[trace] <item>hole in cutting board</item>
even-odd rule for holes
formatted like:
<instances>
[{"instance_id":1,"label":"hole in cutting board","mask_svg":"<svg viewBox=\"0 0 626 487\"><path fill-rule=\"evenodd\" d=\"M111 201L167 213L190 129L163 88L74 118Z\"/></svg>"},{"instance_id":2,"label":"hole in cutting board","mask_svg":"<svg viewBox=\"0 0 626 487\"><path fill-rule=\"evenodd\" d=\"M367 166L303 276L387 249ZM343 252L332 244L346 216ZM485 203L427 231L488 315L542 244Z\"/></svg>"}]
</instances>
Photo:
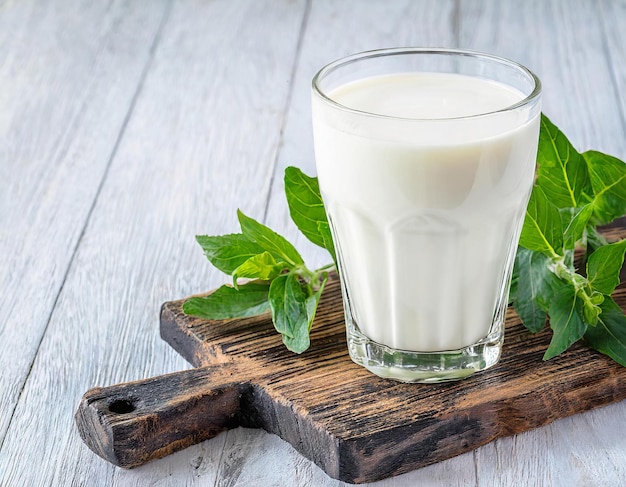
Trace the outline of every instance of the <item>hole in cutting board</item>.
<instances>
[{"instance_id":1,"label":"hole in cutting board","mask_svg":"<svg viewBox=\"0 0 626 487\"><path fill-rule=\"evenodd\" d=\"M129 399L116 399L110 403L108 407L110 412L121 414L126 414L132 412L136 409L135 405L133 401Z\"/></svg>"}]
</instances>

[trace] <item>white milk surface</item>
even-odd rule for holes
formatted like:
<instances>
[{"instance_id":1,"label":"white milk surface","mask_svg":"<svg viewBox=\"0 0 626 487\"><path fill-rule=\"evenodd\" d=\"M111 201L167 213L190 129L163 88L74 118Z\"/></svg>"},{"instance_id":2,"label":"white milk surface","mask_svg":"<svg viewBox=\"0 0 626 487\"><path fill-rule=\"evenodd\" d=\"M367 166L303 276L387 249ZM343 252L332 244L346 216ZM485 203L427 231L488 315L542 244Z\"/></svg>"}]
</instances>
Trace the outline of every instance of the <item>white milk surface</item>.
<instances>
[{"instance_id":1,"label":"white milk surface","mask_svg":"<svg viewBox=\"0 0 626 487\"><path fill-rule=\"evenodd\" d=\"M333 227L354 320L362 332L371 339L396 349L430 352L461 349L487 336L502 290L506 272L514 253L533 177L539 116L527 123L521 113L511 111L484 116L470 117L507 108L524 98L520 93L501 84L461 75L425 73L373 77L344 85L329 94L330 99L350 109L388 116L370 116L334 108L314 95L313 109L316 161L320 186Z\"/></svg>"}]
</instances>

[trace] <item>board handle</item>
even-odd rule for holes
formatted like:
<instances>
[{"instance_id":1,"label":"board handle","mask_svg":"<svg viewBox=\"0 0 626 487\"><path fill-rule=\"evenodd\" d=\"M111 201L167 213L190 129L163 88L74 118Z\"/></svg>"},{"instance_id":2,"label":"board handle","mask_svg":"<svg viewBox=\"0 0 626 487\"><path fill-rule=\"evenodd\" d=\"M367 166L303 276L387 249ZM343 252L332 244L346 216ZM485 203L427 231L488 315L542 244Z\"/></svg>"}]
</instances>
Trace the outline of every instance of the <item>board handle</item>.
<instances>
[{"instance_id":1,"label":"board handle","mask_svg":"<svg viewBox=\"0 0 626 487\"><path fill-rule=\"evenodd\" d=\"M75 420L81 437L90 449L109 462L124 468L132 468L162 457L215 436L225 430L239 426L241 399L250 385L245 382L237 381L231 366L227 364L210 366L182 371L149 379L110 386L93 388L85 393L75 414Z\"/></svg>"}]
</instances>

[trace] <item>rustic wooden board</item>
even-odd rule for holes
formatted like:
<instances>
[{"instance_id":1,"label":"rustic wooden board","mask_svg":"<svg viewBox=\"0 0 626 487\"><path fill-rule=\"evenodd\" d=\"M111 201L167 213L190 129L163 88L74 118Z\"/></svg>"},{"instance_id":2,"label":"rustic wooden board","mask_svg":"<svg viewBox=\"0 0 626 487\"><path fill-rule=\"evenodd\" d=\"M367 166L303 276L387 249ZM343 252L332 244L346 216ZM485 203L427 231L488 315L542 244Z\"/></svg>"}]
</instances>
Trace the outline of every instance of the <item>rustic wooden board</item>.
<instances>
[{"instance_id":1,"label":"rustic wooden board","mask_svg":"<svg viewBox=\"0 0 626 487\"><path fill-rule=\"evenodd\" d=\"M536 428L561 418L626 398L626 368L581 345L546 363L541 360L550 340L549 330L533 335L526 331L511 308L507 314L505 346L498 366L463 381L434 385L404 384L378 378L348 359L339 282L335 275L325 291L311 336L311 348L300 356L285 350L268 316L217 322L185 316L181 309L183 300L163 304L161 316L161 336L197 368L148 380L91 390L86 394L76 415L82 437L98 454L123 467L134 467L237 426L260 427L280 436L321 467L329 476L353 483L370 482L416 469L472 450L495 439ZM626 230L622 223L606 232L610 238L624 237ZM620 286L613 297L626 309L626 285Z\"/></svg>"}]
</instances>

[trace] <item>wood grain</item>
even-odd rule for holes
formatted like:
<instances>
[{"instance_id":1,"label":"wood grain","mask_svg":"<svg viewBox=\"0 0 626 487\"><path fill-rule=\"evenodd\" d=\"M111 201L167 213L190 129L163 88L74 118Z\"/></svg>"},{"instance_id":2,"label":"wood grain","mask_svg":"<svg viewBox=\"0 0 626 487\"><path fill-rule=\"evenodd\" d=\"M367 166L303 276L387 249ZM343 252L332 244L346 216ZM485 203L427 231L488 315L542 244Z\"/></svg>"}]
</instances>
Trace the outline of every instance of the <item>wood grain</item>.
<instances>
[{"instance_id":1,"label":"wood grain","mask_svg":"<svg viewBox=\"0 0 626 487\"><path fill-rule=\"evenodd\" d=\"M156 34L162 14L158 6L147 11L132 5L87 3L53 6L44 2L25 2L0 5L0 258L0 341L2 348L0 361L0 444L6 432L43 336L101 183L104 177L149 55L150 44Z\"/></svg>"},{"instance_id":2,"label":"wood grain","mask_svg":"<svg viewBox=\"0 0 626 487\"><path fill-rule=\"evenodd\" d=\"M260 427L281 437L322 468L329 476L352 483L373 482L450 458L502 437L521 433L574 414L626 399L626 369L607 357L579 344L557 358L545 363L541 359L552 337L549 329L533 335L522 326L512 308L507 312L505 345L497 367L453 384L423 385L403 384L381 379L352 363L347 353L340 286L335 274L325 290L311 333L311 349L300 355L291 354L283 345L268 316L225 321L208 321L186 316L182 311L183 300L164 304L161 314L161 333L164 339L199 369L134 383L95 389L86 393L76 416L83 440L98 454L120 466L133 467L189 445L191 441L208 438L225 429L239 426ZM606 236L611 239L626 238L626 218L606 229ZM617 303L626 310L626 283L613 294ZM134 406L120 414L110 405L120 403Z\"/></svg>"},{"instance_id":3,"label":"wood grain","mask_svg":"<svg viewBox=\"0 0 626 487\"><path fill-rule=\"evenodd\" d=\"M71 419L81 395L90 387L148 377L184 369L188 364L158 337L158 308L162 302L220 286L225 278L210 268L192 240L196 233L226 233L236 230L235 210L238 206L295 240L298 234L289 220L282 190L282 167L293 164L314 172L308 116L311 72L338 56L364 49L402 45L454 46L484 50L515 58L531 66L544 80L545 110L580 149L596 148L625 158L625 41L626 4L625 0L567 0L511 2L484 0L365 0L179 1L125 2L120 0L83 2L23 0L0 2L0 345L0 485L10 487L29 485L145 486L171 487L205 485L220 486L340 487L344 483L332 479L282 439L261 429L238 428L147 465L126 471L104 462L83 445ZM497 440L467 454L374 484L378 487L449 486L626 486L626 401L582 413L525 433ZM327 257L300 238L297 244L307 262L326 263Z\"/></svg>"},{"instance_id":4,"label":"wood grain","mask_svg":"<svg viewBox=\"0 0 626 487\"><path fill-rule=\"evenodd\" d=\"M611 73L619 70L623 63L610 61L620 53L619 45L606 45L606 35L623 38L615 29L616 22L625 22L619 12L619 2L574 1L564 2L535 1L513 2L463 0L460 4L460 39L462 44L476 49L492 51L522 62L537 73L543 84L543 111L561 128L578 150L597 149L624 158L626 154L626 141L624 137L623 112L617 102L626 85L615 85ZM496 440L475 452L476 476L486 486L516 485L523 479L530 479L534 485L618 485L626 483L626 473L617 465L626 465L626 444L619 430L626 421L626 403L622 402L614 407L604 408L593 413L575 416L529 434ZM605 30L603 16L609 17L614 25Z\"/></svg>"},{"instance_id":5,"label":"wood grain","mask_svg":"<svg viewBox=\"0 0 626 487\"><path fill-rule=\"evenodd\" d=\"M225 233L235 220L234 201L249 201L248 213L260 217L271 178L271 168L278 141L293 59L303 11L303 2L283 2L269 8L271 2L218 0L210 2L182 1L135 3L132 12L123 13L116 21L138 35L149 25L142 12L154 21L153 38L137 41L152 57L138 68L146 71L142 83L134 85L137 94L125 127L117 127L118 145L106 143L111 163L94 206L69 270L63 260L50 256L52 266L58 264L67 273L46 330L25 383L18 384L15 391L20 398L0 452L0 485L95 485L129 482L115 469L91 453L80 440L72 415L84 391L96 384L110 384L179 370L189 366L160 340L158 332L158 311L161 304L184 288L188 294L203 286L215 287L222 278L209 270L193 236L204 232ZM128 33L118 39L132 66L141 60ZM152 485L169 476L158 469L146 471L136 485ZM31 306L39 312L37 297L25 291L21 307L28 314ZM57 216L60 232L79 215L66 210ZM130 82L130 74L121 68L108 67L109 76ZM54 205L46 206L43 196L39 201L55 229ZM241 181L253 181L262 197L251 201L248 186ZM31 290L48 285L46 276L37 275L41 282L30 276ZM19 354L21 337L12 332L11 355ZM100 12L84 20L86 28L104 20ZM193 481L197 472L190 468L178 485ZM39 248L38 262L49 257L45 245ZM121 56L106 43L101 48L113 57ZM80 181L71 180L71 191L83 191ZM208 474L215 481L219 455ZM128 3L100 5L114 10ZM105 120L105 111L90 116ZM97 126L82 129L97 135ZM85 173L90 176L88 153ZM37 458L37 468L32 468L32 458ZM21 328L16 322L10 330Z\"/></svg>"},{"instance_id":6,"label":"wood grain","mask_svg":"<svg viewBox=\"0 0 626 487\"><path fill-rule=\"evenodd\" d=\"M273 170L274 190L269 196L266 212L266 223L272 228L284 229L287 236L299 248L306 248L311 266L320 266L329 262L327 253L309 243L294 226L289 217L284 196L283 181L285 167L296 165L308 174L315 174L311 118L311 81L316 72L331 61L356 52L395 46L453 46L456 41L453 20L456 3L452 0L440 0L426 3L409 0L394 0L393 7L387 1L375 1L347 0L339 2L332 0L319 0L312 2L301 42L301 50L295 67L293 89L285 120L283 139Z\"/></svg>"},{"instance_id":7,"label":"wood grain","mask_svg":"<svg viewBox=\"0 0 626 487\"><path fill-rule=\"evenodd\" d=\"M82 438L93 451L113 464L127 468L139 466L155 458L160 458L209 438L237 425L237 419L241 412L241 401L248 388L245 382L233 381L232 374L221 365L166 375L150 380L129 383L113 387L92 389L84 396L76 415L76 422Z\"/></svg>"}]
</instances>

